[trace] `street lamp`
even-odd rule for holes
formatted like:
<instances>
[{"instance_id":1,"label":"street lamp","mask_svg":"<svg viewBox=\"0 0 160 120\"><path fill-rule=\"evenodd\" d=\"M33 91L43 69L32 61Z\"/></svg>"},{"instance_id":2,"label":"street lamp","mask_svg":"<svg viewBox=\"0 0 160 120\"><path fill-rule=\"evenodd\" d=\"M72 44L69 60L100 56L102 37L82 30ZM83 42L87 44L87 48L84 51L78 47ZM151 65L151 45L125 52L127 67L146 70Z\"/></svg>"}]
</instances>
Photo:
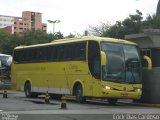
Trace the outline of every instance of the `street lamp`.
<instances>
[{"instance_id":1,"label":"street lamp","mask_svg":"<svg viewBox=\"0 0 160 120\"><path fill-rule=\"evenodd\" d=\"M53 35L55 31L55 23L57 23L62 22L60 20L56 20L52 21L53 20L48 20L48 22L53 24Z\"/></svg>"}]
</instances>

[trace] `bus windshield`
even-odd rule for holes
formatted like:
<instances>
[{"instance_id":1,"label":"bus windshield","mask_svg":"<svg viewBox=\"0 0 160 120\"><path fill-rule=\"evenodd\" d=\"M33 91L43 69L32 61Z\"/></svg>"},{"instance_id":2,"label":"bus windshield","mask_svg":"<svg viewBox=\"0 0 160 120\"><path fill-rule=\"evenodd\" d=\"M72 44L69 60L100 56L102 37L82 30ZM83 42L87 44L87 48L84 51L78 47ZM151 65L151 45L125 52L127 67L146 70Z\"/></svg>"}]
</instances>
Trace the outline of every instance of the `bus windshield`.
<instances>
[{"instance_id":1,"label":"bus windshield","mask_svg":"<svg viewBox=\"0 0 160 120\"><path fill-rule=\"evenodd\" d=\"M103 42L101 45L102 51L106 52L107 62L106 66L102 66L102 79L104 80L121 83L134 83L136 84L141 83L141 65L139 52L136 46L132 45L123 44L113 43L108 43Z\"/></svg>"}]
</instances>

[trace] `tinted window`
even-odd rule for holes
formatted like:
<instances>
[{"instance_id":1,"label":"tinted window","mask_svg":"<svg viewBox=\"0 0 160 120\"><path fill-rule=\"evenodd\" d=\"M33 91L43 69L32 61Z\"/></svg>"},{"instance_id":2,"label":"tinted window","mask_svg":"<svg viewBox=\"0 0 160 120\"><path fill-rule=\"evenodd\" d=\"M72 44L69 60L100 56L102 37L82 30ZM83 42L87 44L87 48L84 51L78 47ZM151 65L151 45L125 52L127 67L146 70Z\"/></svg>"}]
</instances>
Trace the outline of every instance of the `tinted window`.
<instances>
[{"instance_id":1,"label":"tinted window","mask_svg":"<svg viewBox=\"0 0 160 120\"><path fill-rule=\"evenodd\" d=\"M102 46L102 50L106 53L107 61L106 66L102 66L102 79L105 80L114 82L118 82L123 83L123 82L128 83L140 83L141 81L141 64L139 52L137 47L133 45L129 45L113 43L106 43L104 42L100 45Z\"/></svg>"},{"instance_id":2,"label":"tinted window","mask_svg":"<svg viewBox=\"0 0 160 120\"><path fill-rule=\"evenodd\" d=\"M63 60L64 59L63 55L64 57L64 45L59 45L58 48L58 60Z\"/></svg>"},{"instance_id":3,"label":"tinted window","mask_svg":"<svg viewBox=\"0 0 160 120\"><path fill-rule=\"evenodd\" d=\"M141 72L140 61L139 52L136 46L128 45L123 45L124 52L125 58L125 64L126 76L126 80L124 80L128 83L132 82L133 83L137 83L141 82Z\"/></svg>"},{"instance_id":4,"label":"tinted window","mask_svg":"<svg viewBox=\"0 0 160 120\"><path fill-rule=\"evenodd\" d=\"M14 51L14 61L19 62L32 62L49 61L56 61L73 60L85 60L86 56L86 42L81 42L77 43L72 43L60 45L49 46L37 47L33 48L29 48L17 50Z\"/></svg>"},{"instance_id":5,"label":"tinted window","mask_svg":"<svg viewBox=\"0 0 160 120\"><path fill-rule=\"evenodd\" d=\"M98 79L100 78L100 50L98 42L93 41L89 41L88 44L88 63L90 71L93 76Z\"/></svg>"},{"instance_id":6,"label":"tinted window","mask_svg":"<svg viewBox=\"0 0 160 120\"><path fill-rule=\"evenodd\" d=\"M105 43L103 43L102 46L102 50L106 53L107 59L107 66L105 67L103 67L103 78L104 80L108 80L118 82L123 82L125 76L124 75L124 57L123 50L121 44Z\"/></svg>"}]
</instances>

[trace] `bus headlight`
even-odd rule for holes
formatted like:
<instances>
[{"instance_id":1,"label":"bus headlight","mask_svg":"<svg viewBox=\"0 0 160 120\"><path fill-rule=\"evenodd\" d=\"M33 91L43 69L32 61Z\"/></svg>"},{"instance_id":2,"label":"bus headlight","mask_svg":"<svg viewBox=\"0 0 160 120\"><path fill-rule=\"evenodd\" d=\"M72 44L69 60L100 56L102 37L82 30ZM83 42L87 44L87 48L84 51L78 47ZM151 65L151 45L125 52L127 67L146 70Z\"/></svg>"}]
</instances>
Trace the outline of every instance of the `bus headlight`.
<instances>
[{"instance_id":1,"label":"bus headlight","mask_svg":"<svg viewBox=\"0 0 160 120\"><path fill-rule=\"evenodd\" d=\"M112 90L112 88L108 86L104 85L102 85L103 88L108 90Z\"/></svg>"},{"instance_id":2,"label":"bus headlight","mask_svg":"<svg viewBox=\"0 0 160 120\"><path fill-rule=\"evenodd\" d=\"M141 88L134 88L134 91L138 92L142 91Z\"/></svg>"}]
</instances>

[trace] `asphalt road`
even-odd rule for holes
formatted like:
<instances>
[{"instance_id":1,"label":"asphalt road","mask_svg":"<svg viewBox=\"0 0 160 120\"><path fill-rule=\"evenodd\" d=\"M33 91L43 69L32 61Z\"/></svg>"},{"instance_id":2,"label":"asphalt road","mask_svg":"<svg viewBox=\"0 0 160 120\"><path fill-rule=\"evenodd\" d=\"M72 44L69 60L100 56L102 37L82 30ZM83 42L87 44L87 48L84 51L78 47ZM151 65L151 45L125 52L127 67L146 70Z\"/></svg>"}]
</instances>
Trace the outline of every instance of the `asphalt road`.
<instances>
[{"instance_id":1,"label":"asphalt road","mask_svg":"<svg viewBox=\"0 0 160 120\"><path fill-rule=\"evenodd\" d=\"M146 119L146 117L154 117L154 119L160 119L160 108L152 107L147 107L143 106L135 105L129 100L119 100L119 101L116 105L112 106L107 103L107 101L100 101L90 100L88 101L84 104L79 104L77 103L73 100L68 100L67 103L67 109L61 109L61 101L56 100L52 100L51 99L50 104L45 104L44 99L42 98L25 98L25 96L23 92L10 92L8 93L8 97L7 99L3 98L3 95L1 91L0 96L0 120L6 120L7 117L8 119L9 120L54 120L52 119L59 120L96 120L119 119L134 119L132 118L139 119ZM150 114L153 114L157 116L146 116Z\"/></svg>"}]
</instances>

